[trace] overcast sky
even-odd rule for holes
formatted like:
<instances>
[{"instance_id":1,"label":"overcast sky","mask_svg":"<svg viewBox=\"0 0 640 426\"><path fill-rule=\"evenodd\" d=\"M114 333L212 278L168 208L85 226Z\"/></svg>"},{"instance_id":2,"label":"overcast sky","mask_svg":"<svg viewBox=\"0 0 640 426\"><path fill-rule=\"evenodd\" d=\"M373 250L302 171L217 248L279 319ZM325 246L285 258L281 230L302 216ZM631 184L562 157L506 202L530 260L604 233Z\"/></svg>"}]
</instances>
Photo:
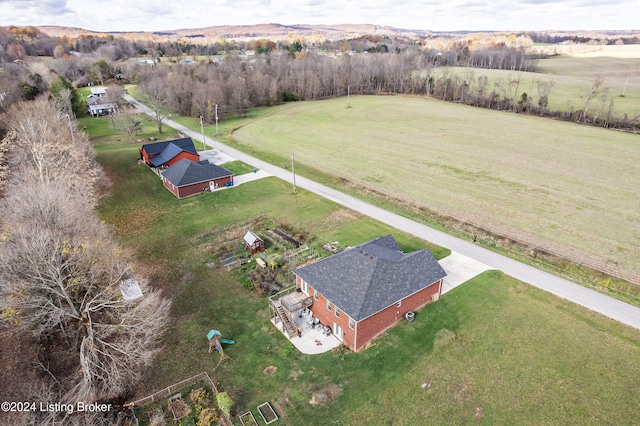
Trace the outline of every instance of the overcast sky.
<instances>
[{"instance_id":1,"label":"overcast sky","mask_svg":"<svg viewBox=\"0 0 640 426\"><path fill-rule=\"evenodd\" d=\"M640 29L640 0L358 0L354 1L338 0L179 0L0 0L0 26L17 25L50 25L69 26L98 31L152 31L225 25L246 25L263 23L296 24L322 24L363 23L392 26L397 28L442 31L465 30L620 30Z\"/></svg>"}]
</instances>

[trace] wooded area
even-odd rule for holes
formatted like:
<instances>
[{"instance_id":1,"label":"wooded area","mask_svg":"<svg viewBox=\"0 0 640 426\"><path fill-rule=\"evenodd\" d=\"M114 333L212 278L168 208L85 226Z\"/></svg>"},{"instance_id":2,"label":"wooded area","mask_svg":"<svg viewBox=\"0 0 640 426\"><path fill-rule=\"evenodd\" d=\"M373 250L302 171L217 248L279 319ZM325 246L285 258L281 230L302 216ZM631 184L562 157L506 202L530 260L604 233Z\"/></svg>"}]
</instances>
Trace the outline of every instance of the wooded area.
<instances>
[{"instance_id":1,"label":"wooded area","mask_svg":"<svg viewBox=\"0 0 640 426\"><path fill-rule=\"evenodd\" d=\"M1 162L4 166L3 197L0 201L1 222L0 267L0 308L5 329L21 337L25 356L12 381L14 396L21 400L77 403L114 402L131 392L137 380L156 353L168 316L169 303L141 277L134 276L135 268L131 256L117 244L108 226L100 221L94 209L105 184L101 168L94 160L93 150L86 135L75 128L75 119L60 110L55 102L44 97L14 105L1 118L8 132L2 143ZM113 413L76 413L72 416L65 412L31 410L15 414L22 418L19 422L79 424L113 423ZM144 295L134 300L125 297L121 290L122 281L134 277ZM27 386L21 381L30 378ZM25 354L35 354L31 360Z\"/></svg>"},{"instance_id":2,"label":"wooded area","mask_svg":"<svg viewBox=\"0 0 640 426\"><path fill-rule=\"evenodd\" d=\"M79 36L74 39L49 37L32 27L0 28L0 63L4 68L0 75L0 112L21 99L33 99L49 89L77 112L81 106L72 89L90 84L108 85L139 84L156 113L159 129L162 125L162 111L204 119L205 123L214 123L216 115L221 119L244 116L248 108L267 106L298 100L314 100L360 94L416 94L480 107L532 114L588 124L635 131L639 118L616 112L613 96L604 83L596 78L582 101L577 99L566 111L549 111L549 98L553 96L554 82L547 79L536 81L526 93L521 90L521 73L536 71L538 60L547 55L531 48L535 40L554 40L572 44L578 37L539 32L510 34L446 34L438 38L413 39L405 36L363 36L348 40L322 40L312 43L303 40L274 42L264 39L245 41L222 40L205 46L194 40L167 42L131 40L112 36ZM587 45L622 44L635 40L633 34L580 37ZM491 81L482 69L507 70L514 73L502 81ZM54 56L49 63L19 61L33 54Z\"/></svg>"}]
</instances>

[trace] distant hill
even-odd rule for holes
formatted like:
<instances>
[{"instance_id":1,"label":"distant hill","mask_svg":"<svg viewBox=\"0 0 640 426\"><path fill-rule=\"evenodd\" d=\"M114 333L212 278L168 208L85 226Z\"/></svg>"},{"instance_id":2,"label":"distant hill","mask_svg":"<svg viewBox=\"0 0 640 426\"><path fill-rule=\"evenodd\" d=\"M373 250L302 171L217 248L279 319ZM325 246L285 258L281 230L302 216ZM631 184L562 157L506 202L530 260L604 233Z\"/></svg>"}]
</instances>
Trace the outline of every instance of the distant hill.
<instances>
[{"instance_id":1,"label":"distant hill","mask_svg":"<svg viewBox=\"0 0 640 426\"><path fill-rule=\"evenodd\" d=\"M112 35L132 39L153 39L158 40L183 38L203 41L213 41L223 39L245 40L263 38L274 40L315 38L336 40L353 38L365 35L423 37L434 33L427 30L413 30L368 24L313 25L284 25L273 23L271 24L243 25L232 26L228 25L197 28L166 30L161 30L150 32L100 32L73 27L43 26L37 27L45 34L56 37L66 36L72 38L82 35Z\"/></svg>"}]
</instances>

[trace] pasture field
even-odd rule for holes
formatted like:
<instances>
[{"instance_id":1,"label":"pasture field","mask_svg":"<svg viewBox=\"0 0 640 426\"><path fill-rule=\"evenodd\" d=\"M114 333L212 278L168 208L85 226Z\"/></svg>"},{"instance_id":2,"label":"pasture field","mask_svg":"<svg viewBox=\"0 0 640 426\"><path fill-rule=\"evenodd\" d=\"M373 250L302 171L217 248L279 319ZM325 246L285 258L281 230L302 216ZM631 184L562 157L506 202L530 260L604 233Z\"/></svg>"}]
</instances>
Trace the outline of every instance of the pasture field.
<instances>
[{"instance_id":1,"label":"pasture field","mask_svg":"<svg viewBox=\"0 0 640 426\"><path fill-rule=\"evenodd\" d=\"M477 87L477 78L485 75L488 79L488 89L493 90L495 85L497 93L502 97L505 92L517 100L524 93L533 98L533 102L536 107L540 97L538 91L538 82L553 82L554 86L549 96L548 109L558 111L583 110L588 94L596 78L600 77L603 81L603 88L608 88L606 103L603 107L606 113L609 105L609 100L613 100L615 115L621 118L625 113L629 119L640 116L640 46L633 45L629 46L603 46L599 51L576 54L564 54L540 60L538 64L539 72L526 72L455 67L451 68L447 67L435 72L436 78L446 73L454 72L471 82L471 87ZM600 108L602 103L600 99L595 99L589 109ZM517 90L515 80L520 80Z\"/></svg>"},{"instance_id":2,"label":"pasture field","mask_svg":"<svg viewBox=\"0 0 640 426\"><path fill-rule=\"evenodd\" d=\"M268 324L267 300L246 290L232 272L205 267L209 256L201 244L211 231L263 216L304 228L318 237L319 242L336 240L352 245L392 231L407 252L426 247L425 242L407 236L301 189L293 196L290 185L271 177L219 192L178 200L165 189L155 174L137 162L139 144L131 144L112 134L107 119L83 118L79 126L86 127L113 186L98 208L102 219L113 226L125 248L133 252L137 260L136 270L173 300L170 326L165 336L163 349L137 390L138 398L206 370L233 399L235 413L245 412L268 400L275 407L283 425L462 424L480 419L491 424L631 424L640 417L635 390L640 387L640 332L493 271L484 273L419 311L413 323L403 322L387 331L372 347L356 354L342 349L316 356L300 355L284 337ZM224 349L229 358L219 362L219 354L208 354L205 334L214 327L237 343ZM310 403L318 393L324 393L326 402L317 405ZM157 137L150 122L144 137ZM265 374L266 367L277 367L272 374Z\"/></svg>"},{"instance_id":3,"label":"pasture field","mask_svg":"<svg viewBox=\"0 0 640 426\"><path fill-rule=\"evenodd\" d=\"M640 116L640 59L600 58L576 58L563 55L539 61L541 73L483 69L475 68L443 68L434 72L435 78L453 72L468 81L472 90L478 86L478 77L485 75L488 79L488 91L496 91L502 98L505 94L518 100L525 92L536 107L540 98L538 87L538 82L553 82L554 86L549 97L547 109L560 112L576 111L584 109L587 97L595 80L599 76L608 90L605 105L599 97L593 101L589 109L600 108L604 116L609 108L609 100L613 101L614 116L621 118L626 114L629 120ZM515 83L519 78L520 84Z\"/></svg>"},{"instance_id":4,"label":"pasture field","mask_svg":"<svg viewBox=\"0 0 640 426\"><path fill-rule=\"evenodd\" d=\"M640 137L636 135L534 117L480 109L423 98L401 96L389 97L351 97L349 108L345 99L295 103L271 109L268 113L239 128L233 134L239 148L279 158L285 166L294 150L296 162L388 195L473 224L498 234L532 245L573 261L635 281L640 274L640 171L636 164L640 154Z\"/></svg>"}]
</instances>

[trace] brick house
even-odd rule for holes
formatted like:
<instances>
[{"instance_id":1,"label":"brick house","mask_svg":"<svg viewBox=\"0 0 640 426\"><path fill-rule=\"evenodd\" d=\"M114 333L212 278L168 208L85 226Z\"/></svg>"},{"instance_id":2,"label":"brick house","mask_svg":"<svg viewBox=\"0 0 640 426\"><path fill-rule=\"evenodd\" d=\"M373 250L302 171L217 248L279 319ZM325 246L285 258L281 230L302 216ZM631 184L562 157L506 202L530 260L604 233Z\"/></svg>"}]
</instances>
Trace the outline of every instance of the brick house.
<instances>
[{"instance_id":1,"label":"brick house","mask_svg":"<svg viewBox=\"0 0 640 426\"><path fill-rule=\"evenodd\" d=\"M355 351L360 350L375 337L404 318L407 312L412 312L439 298L441 293L442 281L446 273L428 249L405 254L401 250L393 236L387 235L336 254L330 257L295 270L297 287L306 295L314 299L310 308L314 317L318 318L322 324L331 327L332 333L348 347Z\"/></svg>"},{"instance_id":2,"label":"brick house","mask_svg":"<svg viewBox=\"0 0 640 426\"><path fill-rule=\"evenodd\" d=\"M178 198L181 198L206 192L219 188L233 185L233 173L222 167L212 164L205 160L198 162L194 162L187 159L182 159L168 167L161 175L164 186Z\"/></svg>"},{"instance_id":3,"label":"brick house","mask_svg":"<svg viewBox=\"0 0 640 426\"><path fill-rule=\"evenodd\" d=\"M200 159L199 155L191 138L182 138L174 140L153 143L143 145L140 150L141 159L148 165L152 167L167 167L176 163L182 159L186 159L197 163Z\"/></svg>"}]
</instances>

